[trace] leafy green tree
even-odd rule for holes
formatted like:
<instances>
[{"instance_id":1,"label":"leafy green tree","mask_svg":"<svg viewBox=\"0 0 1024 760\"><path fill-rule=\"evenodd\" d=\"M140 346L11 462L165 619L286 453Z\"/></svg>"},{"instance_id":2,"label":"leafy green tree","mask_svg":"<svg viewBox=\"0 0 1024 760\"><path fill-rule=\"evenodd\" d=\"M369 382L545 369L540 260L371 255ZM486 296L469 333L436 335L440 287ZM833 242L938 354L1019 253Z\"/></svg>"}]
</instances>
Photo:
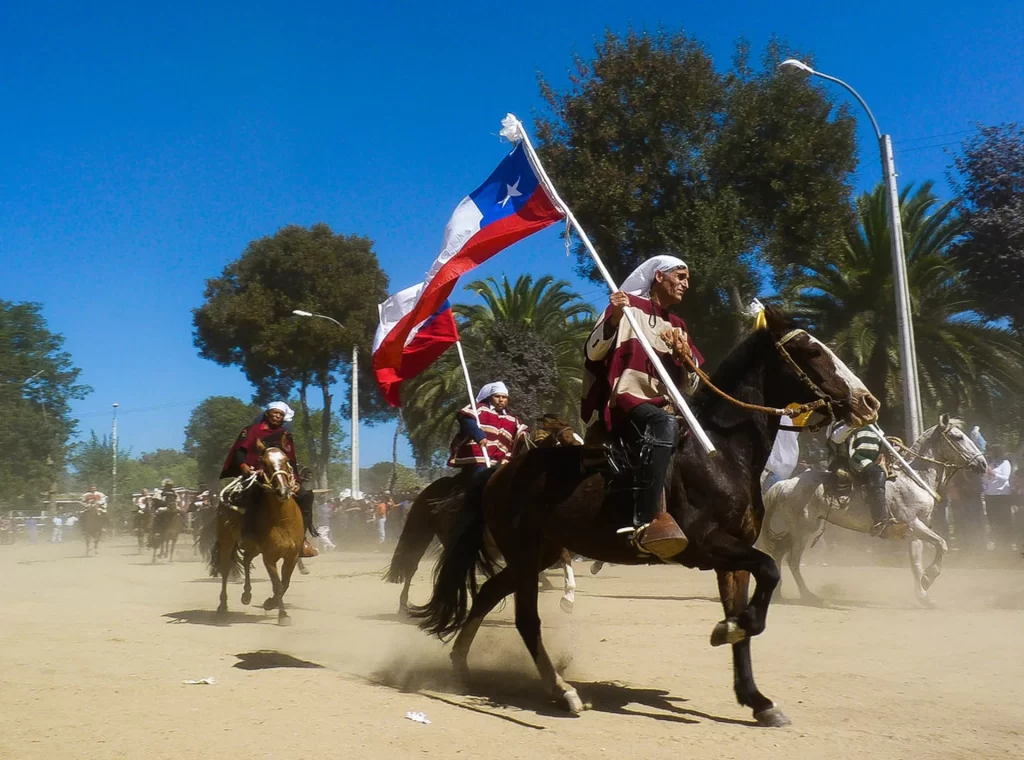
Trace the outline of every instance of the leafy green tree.
<instances>
[{"instance_id":1,"label":"leafy green tree","mask_svg":"<svg viewBox=\"0 0 1024 760\"><path fill-rule=\"evenodd\" d=\"M1018 330L1024 330L1024 300L1019 296L1024 288L1024 128L1014 123L980 128L979 133L964 142L962 155L957 157L948 178L958 194L958 203L965 224L964 233L953 252L967 270L967 280L977 292L979 310L994 320L1008 316Z\"/></svg>"},{"instance_id":2,"label":"leafy green tree","mask_svg":"<svg viewBox=\"0 0 1024 760\"><path fill-rule=\"evenodd\" d=\"M980 308L949 250L963 227L952 202L940 205L929 182L914 191L908 185L901 193L901 213L923 402L932 408L954 413L990 409L992 404L1020 391L1022 362L1020 338L977 317ZM836 258L811 262L791 284L790 293L795 311L810 319L817 333L829 340L882 403L883 426L895 431L903 425L897 330L885 188L881 184L857 200L859 227L849 233Z\"/></svg>"},{"instance_id":3,"label":"leafy green tree","mask_svg":"<svg viewBox=\"0 0 1024 760\"><path fill-rule=\"evenodd\" d=\"M391 488L393 497L409 493L416 493L423 488L425 484L415 471L399 463L394 478L392 476L392 462L380 462L368 468L360 468L360 486L364 493L378 495Z\"/></svg>"},{"instance_id":4,"label":"leafy green tree","mask_svg":"<svg viewBox=\"0 0 1024 760\"><path fill-rule=\"evenodd\" d=\"M528 424L545 412L557 413L578 427L582 379L583 346L595 320L595 311L569 289L569 283L546 276L534 282L531 276L521 276L512 286L504 277L500 283L493 278L475 281L465 287L483 300L483 304L473 305L456 304L453 309L460 324L460 333L471 377L478 387L495 379L505 380L511 394L510 408ZM418 464L423 467L440 466L450 443L456 411L469 403L460 362L455 351L450 351L408 385L404 392L403 417Z\"/></svg>"},{"instance_id":5,"label":"leafy green tree","mask_svg":"<svg viewBox=\"0 0 1024 760\"><path fill-rule=\"evenodd\" d=\"M844 106L835 108L829 93L805 79L774 74L784 50L776 39L769 44L760 67L752 65L748 45L739 42L731 69L720 73L702 45L684 33L628 34L621 38L609 31L597 46L592 61L578 56L568 90L560 93L542 79L540 88L551 114L538 120L539 151L559 190L588 233L617 283L641 262L659 253L674 252L690 264L692 289L681 306L703 351L711 359L725 354L736 334L738 309L757 292L765 264L784 277L794 267L839 246L849 210L849 177L855 166L854 121ZM576 246L581 275L600 279L584 248Z\"/></svg>"},{"instance_id":6,"label":"leafy green tree","mask_svg":"<svg viewBox=\"0 0 1024 760\"><path fill-rule=\"evenodd\" d=\"M5 500L12 499L10 506L31 506L44 500L43 494L51 488L64 466L67 450L77 422L70 414L70 401L85 398L92 389L78 383L80 372L64 348L64 337L49 331L40 304L0 301L0 440L6 441L4 453L0 460L0 480L4 485Z\"/></svg>"},{"instance_id":7,"label":"leafy green tree","mask_svg":"<svg viewBox=\"0 0 1024 760\"><path fill-rule=\"evenodd\" d=\"M74 445L70 450L68 461L72 469L71 477L68 485L72 494L83 493L93 484L109 498L113 496L113 481L112 476L113 450L110 439L105 435L99 438L94 431L90 431L89 438ZM117 507L122 506L122 496L131 492L134 479L138 477L138 469L131 464L138 461L132 459L130 449L118 446L117 491L119 495Z\"/></svg>"},{"instance_id":8,"label":"leafy green tree","mask_svg":"<svg viewBox=\"0 0 1024 760\"><path fill-rule=\"evenodd\" d=\"M296 388L305 420L311 421L307 396L309 387L319 388L322 397L320 429L302 431L319 481L325 479L332 456L331 427L335 405L330 389L338 377L349 370L353 348L358 347L366 362L377 321L377 304L387 296L388 277L381 270L369 239L353 235L337 235L324 223L307 228L291 225L249 244L242 256L227 266L220 277L208 280L204 305L193 312L194 340L202 356L223 365L240 366L256 389L256 401L289 397ZM362 382L360 403L361 421L372 423L393 416L393 412L375 391L372 383ZM299 309L327 315L341 323L342 327L320 319L301 319L291 313Z\"/></svg>"},{"instance_id":9,"label":"leafy green tree","mask_svg":"<svg viewBox=\"0 0 1024 760\"><path fill-rule=\"evenodd\" d=\"M203 400L192 412L185 430L184 451L197 462L199 480L207 489L216 490L219 482L219 474L228 451L242 429L258 418L262 411L260 406L246 403L232 396L212 396Z\"/></svg>"}]
</instances>

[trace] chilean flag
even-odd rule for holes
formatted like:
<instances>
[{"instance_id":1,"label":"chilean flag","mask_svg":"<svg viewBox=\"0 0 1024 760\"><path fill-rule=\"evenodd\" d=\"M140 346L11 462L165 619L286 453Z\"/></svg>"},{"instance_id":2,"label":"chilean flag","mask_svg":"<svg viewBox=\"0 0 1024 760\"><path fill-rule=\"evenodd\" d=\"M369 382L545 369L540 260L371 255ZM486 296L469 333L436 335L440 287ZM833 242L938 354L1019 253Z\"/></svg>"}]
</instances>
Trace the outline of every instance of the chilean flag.
<instances>
[{"instance_id":1,"label":"chilean flag","mask_svg":"<svg viewBox=\"0 0 1024 760\"><path fill-rule=\"evenodd\" d=\"M461 201L447 224L442 249L427 274L425 282L407 289L391 297L380 308L381 322L374 340L373 366L377 381L386 400L395 407L400 404L399 387L402 380L410 378L409 369L416 366L420 372L457 339L457 335L441 348L433 335L435 330L444 333L447 323L435 324L451 311L445 307L459 277L507 247L563 218L541 185L522 144L517 144L482 185ZM412 347L418 339L422 347L407 367ZM454 320L451 321L449 334L454 334ZM424 363L423 357L432 357Z\"/></svg>"},{"instance_id":2,"label":"chilean flag","mask_svg":"<svg viewBox=\"0 0 1024 760\"><path fill-rule=\"evenodd\" d=\"M460 339L450 304L447 300L429 317L411 330L400 356L400 365L381 371L376 367L376 356L382 342L414 307L425 287L425 283L420 283L391 296L379 306L380 323L375 336L373 348L376 377L386 398L391 405L399 406L399 390L402 382L416 376L443 354L445 350Z\"/></svg>"}]
</instances>

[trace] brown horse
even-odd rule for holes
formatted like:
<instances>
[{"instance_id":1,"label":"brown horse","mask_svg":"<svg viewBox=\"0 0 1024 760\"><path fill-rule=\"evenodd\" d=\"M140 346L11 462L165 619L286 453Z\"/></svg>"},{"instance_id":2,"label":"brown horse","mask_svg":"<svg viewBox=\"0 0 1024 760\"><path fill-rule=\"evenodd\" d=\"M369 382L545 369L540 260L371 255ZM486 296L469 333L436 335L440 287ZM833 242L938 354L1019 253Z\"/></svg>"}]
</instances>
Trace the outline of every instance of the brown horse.
<instances>
[{"instance_id":1,"label":"brown horse","mask_svg":"<svg viewBox=\"0 0 1024 760\"><path fill-rule=\"evenodd\" d=\"M93 554L98 553L98 545L104 528L109 525L108 516L97 507L91 506L82 510L79 514L78 526L85 540L86 550L86 556L90 555L90 543L91 541Z\"/></svg>"},{"instance_id":2,"label":"brown horse","mask_svg":"<svg viewBox=\"0 0 1024 760\"><path fill-rule=\"evenodd\" d=\"M409 510L385 578L386 583L404 583L399 600L399 614L408 613L408 599L411 582L424 555L435 537L444 545L455 526L457 512L451 509L452 497L456 491L464 491L467 481L464 475L444 477L432 482L417 496ZM531 439L525 439L513 449L512 457L520 455L533 448L579 445L582 441L567 422L553 415L547 414L537 420L539 424ZM564 594L560 602L563 611L572 612L575 596L575 580L571 565L571 555L564 550L555 564L563 571L565 582Z\"/></svg>"},{"instance_id":3,"label":"brown horse","mask_svg":"<svg viewBox=\"0 0 1024 760\"><path fill-rule=\"evenodd\" d=\"M241 601L244 606L251 602L250 566L253 559L261 553L272 584L273 595L262 604L265 610L278 609L278 624L289 625L290 620L283 601L300 554L304 536L304 526L301 512L293 497L296 481L287 457L279 448L261 448L262 469L257 472L254 486L262 491L256 496L263 501L253 514L240 515L222 503L218 510L216 526L216 540L211 550L209 563L211 575L223 577L218 613L227 613L227 584L230 574L244 572L244 585ZM279 575L277 564L282 563ZM247 530L243 535L243 521Z\"/></svg>"},{"instance_id":4,"label":"brown horse","mask_svg":"<svg viewBox=\"0 0 1024 760\"><path fill-rule=\"evenodd\" d=\"M169 562L173 562L173 555L179 535L186 529L186 518L178 507L173 505L156 512L151 516L151 528L149 536L149 547L153 549L152 563L156 562L158 558L167 558Z\"/></svg>"},{"instance_id":5,"label":"brown horse","mask_svg":"<svg viewBox=\"0 0 1024 760\"><path fill-rule=\"evenodd\" d=\"M150 505L150 501L147 497L145 509L136 511L133 517L133 530L136 534L138 545L138 553L141 554L144 548L148 543L148 537L152 529L152 509Z\"/></svg>"},{"instance_id":6,"label":"brown horse","mask_svg":"<svg viewBox=\"0 0 1024 760\"><path fill-rule=\"evenodd\" d=\"M752 333L726 359L710 381L730 398L720 397L706 387L695 400L697 415L718 451L710 458L692 435L681 436L666 481L665 506L689 538L689 545L671 560L683 566L716 570L725 617L712 632L711 645L732 644L735 694L740 704L752 708L755 719L764 726L788 725L787 716L755 687L749 640L765 630L767 612L780 572L770 556L754 548L764 513L759 481L787 403L822 402L815 405L858 426L875 420L879 404L852 372L826 346L770 308L766 310L767 328ZM561 678L543 646L537 603L537 576L565 547L593 559L622 564L652 564L658 560L640 553L619 528L632 522L631 482L584 467L587 447L534 450L474 483L463 501L459 534L451 536L436 573L432 598L425 607L410 610L426 630L443 638L457 634L451 657L458 673L466 674L469 649L485 616L506 596L515 593L515 624L548 689L570 712L579 713L584 705L575 689ZM504 559L506 566L487 580L471 600L477 569L492 569L484 536L491 534ZM665 656L672 642L665 639L660 646L637 642L638 656L654 659ZM748 584L752 574L757 584L748 602Z\"/></svg>"}]
</instances>

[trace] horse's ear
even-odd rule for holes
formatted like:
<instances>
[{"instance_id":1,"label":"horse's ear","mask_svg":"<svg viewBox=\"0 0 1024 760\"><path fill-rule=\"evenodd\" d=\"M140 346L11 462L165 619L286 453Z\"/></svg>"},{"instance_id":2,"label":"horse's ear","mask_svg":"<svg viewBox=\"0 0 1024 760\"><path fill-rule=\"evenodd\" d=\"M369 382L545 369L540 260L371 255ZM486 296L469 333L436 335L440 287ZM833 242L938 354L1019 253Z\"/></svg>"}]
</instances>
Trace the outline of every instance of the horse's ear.
<instances>
[{"instance_id":1,"label":"horse's ear","mask_svg":"<svg viewBox=\"0 0 1024 760\"><path fill-rule=\"evenodd\" d=\"M949 429L951 425L951 422L949 414L941 414L939 418L939 423L943 431L945 431Z\"/></svg>"}]
</instances>

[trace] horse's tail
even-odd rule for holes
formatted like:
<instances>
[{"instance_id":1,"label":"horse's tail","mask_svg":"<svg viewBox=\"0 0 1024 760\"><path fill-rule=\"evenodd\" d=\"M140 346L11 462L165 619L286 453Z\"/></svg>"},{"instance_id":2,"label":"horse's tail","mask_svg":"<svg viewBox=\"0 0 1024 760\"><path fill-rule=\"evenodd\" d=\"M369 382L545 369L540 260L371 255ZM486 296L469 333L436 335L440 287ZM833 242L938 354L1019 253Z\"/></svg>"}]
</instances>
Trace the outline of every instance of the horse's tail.
<instances>
[{"instance_id":1,"label":"horse's tail","mask_svg":"<svg viewBox=\"0 0 1024 760\"><path fill-rule=\"evenodd\" d=\"M212 519L211 523L216 537L210 549L208 560L209 574L214 577L221 575L222 568L220 562L222 541L233 540L231 536L221 536L218 529L218 519ZM240 543L235 542L231 552L231 565L228 571L228 580L240 578L244 570L242 553Z\"/></svg>"},{"instance_id":2,"label":"horse's tail","mask_svg":"<svg viewBox=\"0 0 1024 760\"><path fill-rule=\"evenodd\" d=\"M414 575L423 556L435 536L435 531L431 515L432 506L429 485L415 500L409 510L389 567L385 573L384 580L389 583L402 583Z\"/></svg>"},{"instance_id":3,"label":"horse's tail","mask_svg":"<svg viewBox=\"0 0 1024 760\"><path fill-rule=\"evenodd\" d=\"M486 525L483 507L484 487L495 470L489 470L475 478L462 500L462 506L434 574L433 592L425 607L410 606L409 611L412 617L421 619L420 628L445 640L458 632L468 617L470 599L475 597L478 585L476 575L478 569L488 576L495 572L495 561L488 550Z\"/></svg>"}]
</instances>

